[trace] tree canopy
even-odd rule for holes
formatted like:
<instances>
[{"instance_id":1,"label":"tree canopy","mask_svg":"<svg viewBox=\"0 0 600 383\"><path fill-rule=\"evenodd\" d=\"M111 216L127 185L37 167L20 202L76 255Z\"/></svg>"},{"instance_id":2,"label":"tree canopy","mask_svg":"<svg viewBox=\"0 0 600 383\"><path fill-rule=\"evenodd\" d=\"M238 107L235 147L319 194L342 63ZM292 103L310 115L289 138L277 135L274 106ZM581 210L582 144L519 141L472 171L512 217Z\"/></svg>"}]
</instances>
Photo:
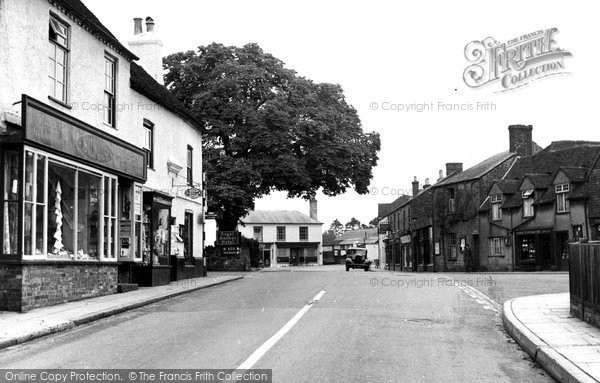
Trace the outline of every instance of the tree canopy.
<instances>
[{"instance_id":1,"label":"tree canopy","mask_svg":"<svg viewBox=\"0 0 600 383\"><path fill-rule=\"evenodd\" d=\"M206 177L209 210L216 213L219 226L222 230L231 230L237 226L238 219L254 208L254 200L273 191L286 191L289 197L312 198L319 189L326 195L335 196L351 188L361 195L367 193L373 167L377 164L380 139L378 133L364 133L356 110L346 102L341 85L314 82L285 67L282 61L265 52L255 43L233 48L214 43L194 51L176 53L165 58L164 67L167 71L165 82L170 91L187 107L203 126L203 164Z\"/></svg>"}]
</instances>

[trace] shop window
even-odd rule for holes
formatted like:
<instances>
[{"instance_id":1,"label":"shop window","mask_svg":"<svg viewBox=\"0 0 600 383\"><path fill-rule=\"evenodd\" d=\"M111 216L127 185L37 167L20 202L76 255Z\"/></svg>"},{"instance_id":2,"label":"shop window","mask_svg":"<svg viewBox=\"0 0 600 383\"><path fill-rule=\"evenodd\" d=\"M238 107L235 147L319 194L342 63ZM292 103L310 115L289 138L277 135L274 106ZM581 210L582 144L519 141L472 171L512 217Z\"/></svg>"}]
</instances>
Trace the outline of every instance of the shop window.
<instances>
[{"instance_id":1,"label":"shop window","mask_svg":"<svg viewBox=\"0 0 600 383\"><path fill-rule=\"evenodd\" d=\"M277 226L276 230L277 232L277 241L286 241L286 227L284 226Z\"/></svg>"},{"instance_id":2,"label":"shop window","mask_svg":"<svg viewBox=\"0 0 600 383\"><path fill-rule=\"evenodd\" d=\"M253 237L256 241L261 242L263 242L263 226L254 226L253 229Z\"/></svg>"},{"instance_id":3,"label":"shop window","mask_svg":"<svg viewBox=\"0 0 600 383\"><path fill-rule=\"evenodd\" d=\"M76 259L98 258L99 252L100 226L100 193L102 180L101 176L78 170L77 205L77 252Z\"/></svg>"},{"instance_id":4,"label":"shop window","mask_svg":"<svg viewBox=\"0 0 600 383\"><path fill-rule=\"evenodd\" d=\"M492 221L497 221L502 219L502 207L501 209L502 201L502 195L494 195L491 198Z\"/></svg>"},{"instance_id":5,"label":"shop window","mask_svg":"<svg viewBox=\"0 0 600 383\"><path fill-rule=\"evenodd\" d=\"M116 102L116 72L117 62L115 58L105 53L105 73L104 77L105 81L104 92L104 104L103 113L104 123L112 127L115 127L116 108L115 110Z\"/></svg>"},{"instance_id":6,"label":"shop window","mask_svg":"<svg viewBox=\"0 0 600 383\"><path fill-rule=\"evenodd\" d=\"M49 258L54 258L71 259L75 258L75 238L77 227L75 204L76 169L62 165L51 160L48 165L48 194L47 198L49 206L49 210L47 226L48 245L47 252Z\"/></svg>"},{"instance_id":7,"label":"shop window","mask_svg":"<svg viewBox=\"0 0 600 383\"><path fill-rule=\"evenodd\" d=\"M102 223L103 227L103 234L102 253L104 258L112 259L116 257L117 220L117 205L118 198L116 178L110 177L104 177L103 188L103 219Z\"/></svg>"},{"instance_id":8,"label":"shop window","mask_svg":"<svg viewBox=\"0 0 600 383\"><path fill-rule=\"evenodd\" d=\"M569 211L569 201L567 198L569 190L569 183L565 184L555 185L555 190L557 201L557 212L560 213Z\"/></svg>"},{"instance_id":9,"label":"shop window","mask_svg":"<svg viewBox=\"0 0 600 383\"><path fill-rule=\"evenodd\" d=\"M47 196L45 192L46 157L40 154L35 154L28 151L25 154L25 179L23 220L24 224L24 243L23 253L26 255L44 255L46 246L44 233L46 232L45 226L47 221L46 214Z\"/></svg>"},{"instance_id":10,"label":"shop window","mask_svg":"<svg viewBox=\"0 0 600 383\"><path fill-rule=\"evenodd\" d=\"M133 211L135 231L134 244L134 258L137 260L142 260L143 239L142 234L143 234L142 227L142 187L139 185L135 185L134 190Z\"/></svg>"},{"instance_id":11,"label":"shop window","mask_svg":"<svg viewBox=\"0 0 600 383\"><path fill-rule=\"evenodd\" d=\"M69 26L57 18L51 15L49 22L49 55L50 67L48 75L49 77L49 96L66 104L67 100L68 59L69 51Z\"/></svg>"},{"instance_id":12,"label":"shop window","mask_svg":"<svg viewBox=\"0 0 600 383\"><path fill-rule=\"evenodd\" d=\"M299 239L302 241L308 241L308 227L304 226L300 226L302 227L299 227Z\"/></svg>"},{"instance_id":13,"label":"shop window","mask_svg":"<svg viewBox=\"0 0 600 383\"><path fill-rule=\"evenodd\" d=\"M3 192L3 209L2 214L3 228L2 232L3 248L3 254L18 254L18 236L19 214L19 183L20 153L16 151L4 151L2 158Z\"/></svg>"}]
</instances>

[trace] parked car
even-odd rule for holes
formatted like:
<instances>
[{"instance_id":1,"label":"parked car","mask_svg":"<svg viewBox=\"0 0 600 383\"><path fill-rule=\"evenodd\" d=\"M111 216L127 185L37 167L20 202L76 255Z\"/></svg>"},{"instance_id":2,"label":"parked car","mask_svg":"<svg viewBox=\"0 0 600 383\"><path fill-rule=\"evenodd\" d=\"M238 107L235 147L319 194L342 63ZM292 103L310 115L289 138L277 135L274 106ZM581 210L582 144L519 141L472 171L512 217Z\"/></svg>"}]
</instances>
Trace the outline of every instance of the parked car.
<instances>
[{"instance_id":1,"label":"parked car","mask_svg":"<svg viewBox=\"0 0 600 383\"><path fill-rule=\"evenodd\" d=\"M349 271L350 268L354 269L357 268L361 268L365 270L365 271L369 271L372 262L367 257L367 250L363 248L350 248L346 250L346 256L347 256L345 264L346 266L346 271Z\"/></svg>"}]
</instances>

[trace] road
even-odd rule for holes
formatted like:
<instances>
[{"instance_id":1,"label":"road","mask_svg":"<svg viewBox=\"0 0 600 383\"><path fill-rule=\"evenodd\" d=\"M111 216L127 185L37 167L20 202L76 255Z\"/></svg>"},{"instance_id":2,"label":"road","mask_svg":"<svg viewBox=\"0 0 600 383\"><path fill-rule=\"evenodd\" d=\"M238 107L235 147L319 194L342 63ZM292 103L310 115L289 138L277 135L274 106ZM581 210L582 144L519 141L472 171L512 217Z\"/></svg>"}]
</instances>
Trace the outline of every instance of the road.
<instances>
[{"instance_id":1,"label":"road","mask_svg":"<svg viewBox=\"0 0 600 383\"><path fill-rule=\"evenodd\" d=\"M252 367L273 369L274 382L549 382L554 381L522 351L503 330L499 313L438 274L422 274L358 270L347 272L337 266L317 268L305 268L248 274L242 280L188 294L96 322L62 333L0 351L0 367L8 368L236 368L248 360ZM496 286L518 286L517 280L526 281L529 288L520 289L535 294L534 278L551 279L556 275L493 274ZM270 348L260 347L301 311L305 313ZM557 277L550 288L544 283L545 290L569 289L563 277ZM454 274L452 280L487 278L487 274ZM521 292L496 288L502 299ZM478 290L488 291L479 284Z\"/></svg>"}]
</instances>

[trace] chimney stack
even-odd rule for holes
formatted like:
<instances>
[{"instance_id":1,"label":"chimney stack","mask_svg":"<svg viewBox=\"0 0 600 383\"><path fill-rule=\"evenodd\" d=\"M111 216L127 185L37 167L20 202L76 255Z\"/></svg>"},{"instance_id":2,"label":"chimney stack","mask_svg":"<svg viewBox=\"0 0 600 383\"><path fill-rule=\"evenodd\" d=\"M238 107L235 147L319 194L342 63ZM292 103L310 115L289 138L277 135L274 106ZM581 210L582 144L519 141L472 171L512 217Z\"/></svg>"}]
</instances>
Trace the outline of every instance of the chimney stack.
<instances>
[{"instance_id":1,"label":"chimney stack","mask_svg":"<svg viewBox=\"0 0 600 383\"><path fill-rule=\"evenodd\" d=\"M412 196L415 197L419 192L419 183L416 176L414 176L414 180L412 183Z\"/></svg>"},{"instance_id":2,"label":"chimney stack","mask_svg":"<svg viewBox=\"0 0 600 383\"><path fill-rule=\"evenodd\" d=\"M146 20L146 28L148 33L154 32L154 21L151 17L147 17Z\"/></svg>"},{"instance_id":3,"label":"chimney stack","mask_svg":"<svg viewBox=\"0 0 600 383\"><path fill-rule=\"evenodd\" d=\"M533 155L532 125L511 125L508 127L509 133L509 149L510 153L514 153L522 157L527 157Z\"/></svg>"},{"instance_id":4,"label":"chimney stack","mask_svg":"<svg viewBox=\"0 0 600 383\"><path fill-rule=\"evenodd\" d=\"M463 171L463 164L461 163L446 163L446 175L449 176Z\"/></svg>"},{"instance_id":5,"label":"chimney stack","mask_svg":"<svg viewBox=\"0 0 600 383\"><path fill-rule=\"evenodd\" d=\"M430 181L428 177L427 179L426 177L425 182L423 186L423 190L427 189L427 188L431 187Z\"/></svg>"},{"instance_id":6,"label":"chimney stack","mask_svg":"<svg viewBox=\"0 0 600 383\"><path fill-rule=\"evenodd\" d=\"M438 182L444 178L443 174L443 170L440 169L439 172Z\"/></svg>"},{"instance_id":7,"label":"chimney stack","mask_svg":"<svg viewBox=\"0 0 600 383\"><path fill-rule=\"evenodd\" d=\"M134 36L142 33L142 18L134 18Z\"/></svg>"},{"instance_id":8,"label":"chimney stack","mask_svg":"<svg viewBox=\"0 0 600 383\"><path fill-rule=\"evenodd\" d=\"M309 202L309 212L310 218L317 220L318 220L317 215L317 201L315 198L311 198Z\"/></svg>"},{"instance_id":9,"label":"chimney stack","mask_svg":"<svg viewBox=\"0 0 600 383\"><path fill-rule=\"evenodd\" d=\"M134 34L128 43L131 50L139 59L138 64L160 84L164 84L163 73L162 50L162 42L157 34L155 30L155 22L152 17L145 18L146 32L142 28L142 18L135 17L134 20Z\"/></svg>"}]
</instances>

